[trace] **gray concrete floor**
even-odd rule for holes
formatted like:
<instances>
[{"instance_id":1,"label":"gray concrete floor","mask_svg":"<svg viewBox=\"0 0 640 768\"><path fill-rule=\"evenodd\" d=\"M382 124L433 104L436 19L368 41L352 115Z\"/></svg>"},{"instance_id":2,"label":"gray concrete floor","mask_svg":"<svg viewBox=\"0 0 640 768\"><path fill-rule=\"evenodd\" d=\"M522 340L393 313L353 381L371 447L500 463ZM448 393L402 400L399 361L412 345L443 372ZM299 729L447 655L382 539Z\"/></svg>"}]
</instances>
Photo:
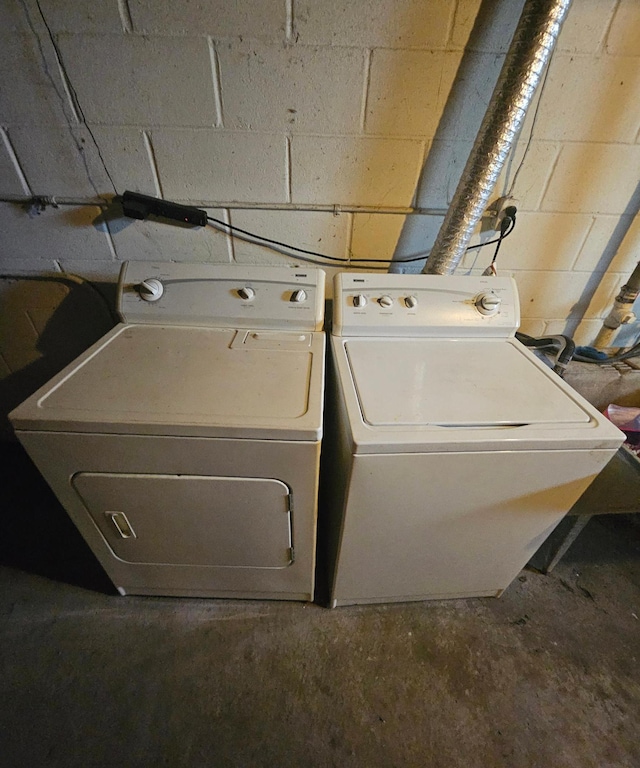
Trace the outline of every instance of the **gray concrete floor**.
<instances>
[{"instance_id":1,"label":"gray concrete floor","mask_svg":"<svg viewBox=\"0 0 640 768\"><path fill-rule=\"evenodd\" d=\"M632 517L595 517L559 566L549 577L525 570L500 600L479 599L329 610L317 605L117 596L70 522L21 452L14 446L2 454L3 505L0 544L0 765L4 768L123 766L377 766L603 768L640 766L640 530Z\"/></svg>"}]
</instances>

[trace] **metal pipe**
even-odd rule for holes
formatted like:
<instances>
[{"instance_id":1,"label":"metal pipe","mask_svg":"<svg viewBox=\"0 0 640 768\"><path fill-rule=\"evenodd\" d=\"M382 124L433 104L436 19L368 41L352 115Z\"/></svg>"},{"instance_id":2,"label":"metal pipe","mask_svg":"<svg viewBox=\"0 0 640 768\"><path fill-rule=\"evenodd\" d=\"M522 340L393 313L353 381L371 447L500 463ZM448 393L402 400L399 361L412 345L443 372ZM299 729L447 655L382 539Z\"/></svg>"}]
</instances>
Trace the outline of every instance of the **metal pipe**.
<instances>
[{"instance_id":1,"label":"metal pipe","mask_svg":"<svg viewBox=\"0 0 640 768\"><path fill-rule=\"evenodd\" d=\"M453 198L423 271L432 274L447 274L453 272L462 258L474 230L488 203L489 198L518 133L559 33L572 0L526 0L520 19L482 123Z\"/></svg>"},{"instance_id":2,"label":"metal pipe","mask_svg":"<svg viewBox=\"0 0 640 768\"><path fill-rule=\"evenodd\" d=\"M232 210L260 210L326 212L338 215L342 213L353 213L403 215L445 216L447 209L424 207L400 206L380 206L325 204L237 202L233 201L189 200L187 201L176 201L203 208L224 208ZM108 208L112 203L115 196L90 198L77 198L67 197L6 195L0 197L0 203L10 203L18 205L29 205L49 207L68 206L87 206Z\"/></svg>"}]
</instances>

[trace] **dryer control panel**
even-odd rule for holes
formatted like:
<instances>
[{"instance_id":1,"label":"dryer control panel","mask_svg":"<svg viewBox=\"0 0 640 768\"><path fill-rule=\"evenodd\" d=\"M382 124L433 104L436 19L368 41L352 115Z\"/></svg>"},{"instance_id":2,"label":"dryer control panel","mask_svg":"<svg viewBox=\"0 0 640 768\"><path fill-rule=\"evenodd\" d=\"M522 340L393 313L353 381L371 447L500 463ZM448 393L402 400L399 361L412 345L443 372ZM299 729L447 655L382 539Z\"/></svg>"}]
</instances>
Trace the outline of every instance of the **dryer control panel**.
<instances>
[{"instance_id":1,"label":"dryer control panel","mask_svg":"<svg viewBox=\"0 0 640 768\"><path fill-rule=\"evenodd\" d=\"M335 276L334 289L333 336L369 336L476 337L512 337L520 324L518 293L513 278L484 276L341 273Z\"/></svg>"},{"instance_id":2,"label":"dryer control panel","mask_svg":"<svg viewBox=\"0 0 640 768\"><path fill-rule=\"evenodd\" d=\"M126 262L121 270L118 288L118 311L124 322L133 323L262 329L283 329L307 331L321 330L323 326L325 291L325 273L319 269L310 268L168 263Z\"/></svg>"}]
</instances>

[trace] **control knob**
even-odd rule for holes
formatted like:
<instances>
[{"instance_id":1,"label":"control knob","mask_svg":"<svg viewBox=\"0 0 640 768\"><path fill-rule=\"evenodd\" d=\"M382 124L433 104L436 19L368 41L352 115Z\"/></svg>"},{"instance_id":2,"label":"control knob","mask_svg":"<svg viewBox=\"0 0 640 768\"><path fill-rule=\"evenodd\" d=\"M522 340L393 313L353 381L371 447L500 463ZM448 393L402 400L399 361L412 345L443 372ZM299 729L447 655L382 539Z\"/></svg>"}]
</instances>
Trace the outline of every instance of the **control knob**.
<instances>
[{"instance_id":1,"label":"control knob","mask_svg":"<svg viewBox=\"0 0 640 768\"><path fill-rule=\"evenodd\" d=\"M255 290L250 287L244 287L239 289L238 289L237 293L240 298L248 301L253 299L255 295Z\"/></svg>"},{"instance_id":2,"label":"control knob","mask_svg":"<svg viewBox=\"0 0 640 768\"><path fill-rule=\"evenodd\" d=\"M393 300L391 296L387 295L382 295L378 300L379 305L384 308L389 308L393 306Z\"/></svg>"},{"instance_id":3,"label":"control knob","mask_svg":"<svg viewBox=\"0 0 640 768\"><path fill-rule=\"evenodd\" d=\"M476 297L475 304L476 307L479 312L484 315L493 315L498 313L501 303L501 298L492 293L483 293Z\"/></svg>"},{"instance_id":4,"label":"control knob","mask_svg":"<svg viewBox=\"0 0 640 768\"><path fill-rule=\"evenodd\" d=\"M404 301L405 305L407 308L412 309L416 307L418 303L417 297L412 295L405 297Z\"/></svg>"},{"instance_id":5,"label":"control knob","mask_svg":"<svg viewBox=\"0 0 640 768\"><path fill-rule=\"evenodd\" d=\"M138 293L143 300L150 302L158 301L164 293L164 286L157 278L149 278L142 281L137 287Z\"/></svg>"},{"instance_id":6,"label":"control knob","mask_svg":"<svg viewBox=\"0 0 640 768\"><path fill-rule=\"evenodd\" d=\"M363 308L367 303L367 298L362 294L358 294L353 297L353 306L357 308Z\"/></svg>"},{"instance_id":7,"label":"control knob","mask_svg":"<svg viewBox=\"0 0 640 768\"><path fill-rule=\"evenodd\" d=\"M290 298L290 301L296 303L304 302L307 297L306 293L303 289L299 289L293 291Z\"/></svg>"}]
</instances>

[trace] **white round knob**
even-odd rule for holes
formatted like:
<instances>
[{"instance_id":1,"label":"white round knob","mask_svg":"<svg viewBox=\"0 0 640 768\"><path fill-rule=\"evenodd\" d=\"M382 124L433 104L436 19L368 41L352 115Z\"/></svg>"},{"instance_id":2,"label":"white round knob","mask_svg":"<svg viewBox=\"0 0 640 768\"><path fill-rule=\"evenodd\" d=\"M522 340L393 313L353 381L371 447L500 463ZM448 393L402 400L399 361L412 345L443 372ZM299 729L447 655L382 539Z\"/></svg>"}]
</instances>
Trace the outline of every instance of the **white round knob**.
<instances>
[{"instance_id":1,"label":"white round knob","mask_svg":"<svg viewBox=\"0 0 640 768\"><path fill-rule=\"evenodd\" d=\"M290 301L296 303L303 302L306 300L307 296L305 291L301 289L293 291L291 296Z\"/></svg>"},{"instance_id":2,"label":"white round knob","mask_svg":"<svg viewBox=\"0 0 640 768\"><path fill-rule=\"evenodd\" d=\"M253 299L255 295L255 290L250 287L244 287L239 289L238 289L237 293L240 298L248 301Z\"/></svg>"},{"instance_id":3,"label":"white round knob","mask_svg":"<svg viewBox=\"0 0 640 768\"><path fill-rule=\"evenodd\" d=\"M353 306L357 308L361 308L367 305L367 299L363 294L358 294L353 297Z\"/></svg>"},{"instance_id":4,"label":"white round knob","mask_svg":"<svg viewBox=\"0 0 640 768\"><path fill-rule=\"evenodd\" d=\"M406 307L412 309L416 307L418 303L418 301L416 297L412 295L405 297L404 302Z\"/></svg>"},{"instance_id":5,"label":"white round knob","mask_svg":"<svg viewBox=\"0 0 640 768\"><path fill-rule=\"evenodd\" d=\"M151 302L159 300L163 294L164 290L164 285L157 279L153 278L149 278L142 281L138 286L138 291L141 298L146 301Z\"/></svg>"},{"instance_id":6,"label":"white round knob","mask_svg":"<svg viewBox=\"0 0 640 768\"><path fill-rule=\"evenodd\" d=\"M488 315L492 315L497 313L501 304L501 298L492 293L482 293L476 299L475 304L477 309L481 314Z\"/></svg>"},{"instance_id":7,"label":"white round knob","mask_svg":"<svg viewBox=\"0 0 640 768\"><path fill-rule=\"evenodd\" d=\"M393 303L393 301L392 297L387 295L382 295L378 300L379 305L385 308L387 308L392 307Z\"/></svg>"}]
</instances>

